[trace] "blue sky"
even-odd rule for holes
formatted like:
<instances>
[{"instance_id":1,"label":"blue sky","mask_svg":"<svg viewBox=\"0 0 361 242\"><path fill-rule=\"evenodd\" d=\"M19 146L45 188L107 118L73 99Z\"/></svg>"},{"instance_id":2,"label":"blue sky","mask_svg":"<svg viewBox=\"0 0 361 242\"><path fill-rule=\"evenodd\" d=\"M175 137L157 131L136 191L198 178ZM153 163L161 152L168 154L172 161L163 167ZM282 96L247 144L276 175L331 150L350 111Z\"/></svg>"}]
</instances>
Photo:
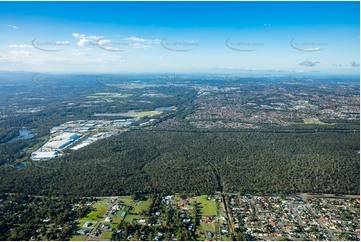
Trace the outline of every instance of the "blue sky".
<instances>
[{"instance_id":1,"label":"blue sky","mask_svg":"<svg viewBox=\"0 0 361 242\"><path fill-rule=\"evenodd\" d=\"M236 72L256 73L260 71L266 71L274 73L293 72L344 74L359 74L360 49L359 2L0 2L0 70L48 72L125 73L173 72L196 73L232 71Z\"/></svg>"}]
</instances>

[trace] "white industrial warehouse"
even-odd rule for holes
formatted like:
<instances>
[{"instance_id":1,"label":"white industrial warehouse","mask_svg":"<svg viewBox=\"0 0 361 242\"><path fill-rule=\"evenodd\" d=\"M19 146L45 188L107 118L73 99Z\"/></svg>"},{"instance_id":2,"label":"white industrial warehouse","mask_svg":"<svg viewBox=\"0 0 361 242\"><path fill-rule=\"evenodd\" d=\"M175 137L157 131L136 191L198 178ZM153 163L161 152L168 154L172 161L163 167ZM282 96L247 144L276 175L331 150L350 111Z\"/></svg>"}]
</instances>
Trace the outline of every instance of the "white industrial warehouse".
<instances>
[{"instance_id":1,"label":"white industrial warehouse","mask_svg":"<svg viewBox=\"0 0 361 242\"><path fill-rule=\"evenodd\" d=\"M35 152L32 153L30 157L33 161L47 160L58 157L59 155L59 151L65 148L71 144L76 140L82 137L82 135L75 133L62 133L52 138L41 148Z\"/></svg>"},{"instance_id":2,"label":"white industrial warehouse","mask_svg":"<svg viewBox=\"0 0 361 242\"><path fill-rule=\"evenodd\" d=\"M30 158L35 161L46 160L47 160L58 157L59 154L58 151L49 151L45 152L37 151L32 153Z\"/></svg>"}]
</instances>

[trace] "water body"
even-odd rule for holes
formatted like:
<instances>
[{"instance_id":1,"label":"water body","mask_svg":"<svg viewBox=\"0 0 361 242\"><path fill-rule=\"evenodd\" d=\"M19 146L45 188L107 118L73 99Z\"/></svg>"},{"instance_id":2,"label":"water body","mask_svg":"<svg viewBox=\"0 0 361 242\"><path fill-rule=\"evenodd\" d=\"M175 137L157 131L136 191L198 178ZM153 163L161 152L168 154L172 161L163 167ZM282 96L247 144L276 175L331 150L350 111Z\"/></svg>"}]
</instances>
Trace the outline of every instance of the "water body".
<instances>
[{"instance_id":1,"label":"water body","mask_svg":"<svg viewBox=\"0 0 361 242\"><path fill-rule=\"evenodd\" d=\"M173 107L174 106L169 106L167 107L159 107L154 110L157 111L161 111L159 112L164 111L168 111L172 109Z\"/></svg>"},{"instance_id":2,"label":"water body","mask_svg":"<svg viewBox=\"0 0 361 242\"><path fill-rule=\"evenodd\" d=\"M22 163L18 163L17 166L17 168L23 168L27 165L26 164L21 162Z\"/></svg>"},{"instance_id":3,"label":"water body","mask_svg":"<svg viewBox=\"0 0 361 242\"><path fill-rule=\"evenodd\" d=\"M16 137L5 143L3 144L7 144L20 140L30 139L34 137L35 136L35 132L32 130L28 130L24 129L19 131L19 136Z\"/></svg>"},{"instance_id":4,"label":"water body","mask_svg":"<svg viewBox=\"0 0 361 242\"><path fill-rule=\"evenodd\" d=\"M20 130L19 133L19 137L17 138L24 139L28 139L33 138L35 134L33 130L27 130L23 129L25 130Z\"/></svg>"}]
</instances>

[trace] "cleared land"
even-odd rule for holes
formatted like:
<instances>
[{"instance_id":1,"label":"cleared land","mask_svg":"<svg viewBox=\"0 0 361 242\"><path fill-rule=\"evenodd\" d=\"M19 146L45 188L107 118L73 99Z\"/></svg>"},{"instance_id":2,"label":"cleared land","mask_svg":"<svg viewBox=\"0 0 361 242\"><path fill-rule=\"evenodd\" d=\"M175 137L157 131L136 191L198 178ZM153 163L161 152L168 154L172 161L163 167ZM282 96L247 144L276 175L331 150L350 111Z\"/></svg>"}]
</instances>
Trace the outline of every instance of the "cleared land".
<instances>
[{"instance_id":1,"label":"cleared land","mask_svg":"<svg viewBox=\"0 0 361 242\"><path fill-rule=\"evenodd\" d=\"M107 203L107 199L103 199L92 205L93 211L88 214L87 217L82 218L81 221L85 221L83 222L90 221L98 221L101 217L102 219L109 206Z\"/></svg>"},{"instance_id":2,"label":"cleared land","mask_svg":"<svg viewBox=\"0 0 361 242\"><path fill-rule=\"evenodd\" d=\"M149 207L151 203L151 199L147 199L146 201L142 201L136 202L135 203L133 206L133 210L132 208L131 213L136 214L142 214L140 213L145 212L149 210Z\"/></svg>"},{"instance_id":3,"label":"cleared land","mask_svg":"<svg viewBox=\"0 0 361 242\"><path fill-rule=\"evenodd\" d=\"M317 118L304 118L303 121L304 124L311 124L326 125L331 125L333 124L328 124L323 122Z\"/></svg>"},{"instance_id":4,"label":"cleared land","mask_svg":"<svg viewBox=\"0 0 361 242\"><path fill-rule=\"evenodd\" d=\"M95 98L93 99L98 98L127 98L132 96L135 94L126 94L110 93L95 93L94 95L86 96L86 98Z\"/></svg>"},{"instance_id":5,"label":"cleared land","mask_svg":"<svg viewBox=\"0 0 361 242\"><path fill-rule=\"evenodd\" d=\"M140 117L138 118L149 116L154 116L162 113L163 112L155 111L144 111L140 112L132 110L125 113L95 113L94 116L107 117L131 117L135 118Z\"/></svg>"},{"instance_id":6,"label":"cleared land","mask_svg":"<svg viewBox=\"0 0 361 242\"><path fill-rule=\"evenodd\" d=\"M217 206L215 201L213 200L215 199L208 200L208 196L206 195L202 195L197 197L197 202L200 203L201 203L202 209L201 207L201 212L203 216L210 216L208 217L216 216L217 214Z\"/></svg>"},{"instance_id":7,"label":"cleared land","mask_svg":"<svg viewBox=\"0 0 361 242\"><path fill-rule=\"evenodd\" d=\"M125 115L127 116L132 117L136 118L134 117L139 117L154 116L160 114L161 114L161 112L155 111L146 111L142 112L138 112L130 114Z\"/></svg>"},{"instance_id":8,"label":"cleared land","mask_svg":"<svg viewBox=\"0 0 361 242\"><path fill-rule=\"evenodd\" d=\"M72 237L71 236L70 241L84 241L86 239L86 235L76 235Z\"/></svg>"}]
</instances>

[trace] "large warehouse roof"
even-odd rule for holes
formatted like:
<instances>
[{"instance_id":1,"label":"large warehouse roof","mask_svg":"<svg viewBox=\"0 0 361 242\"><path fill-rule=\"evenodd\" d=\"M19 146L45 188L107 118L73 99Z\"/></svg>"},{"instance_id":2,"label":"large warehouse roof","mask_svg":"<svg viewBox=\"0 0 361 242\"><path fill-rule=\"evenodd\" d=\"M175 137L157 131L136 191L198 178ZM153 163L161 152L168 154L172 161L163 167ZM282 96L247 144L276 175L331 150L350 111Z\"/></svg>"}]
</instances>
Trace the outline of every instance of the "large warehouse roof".
<instances>
[{"instance_id":1,"label":"large warehouse roof","mask_svg":"<svg viewBox=\"0 0 361 242\"><path fill-rule=\"evenodd\" d=\"M57 157L58 156L58 152L56 151L53 151L49 152L33 152L31 155L31 159L34 160L46 160Z\"/></svg>"},{"instance_id":2,"label":"large warehouse roof","mask_svg":"<svg viewBox=\"0 0 361 242\"><path fill-rule=\"evenodd\" d=\"M81 137L81 135L74 133L63 133L53 138L47 143L43 146L55 149L60 149L64 148L75 140Z\"/></svg>"}]
</instances>

